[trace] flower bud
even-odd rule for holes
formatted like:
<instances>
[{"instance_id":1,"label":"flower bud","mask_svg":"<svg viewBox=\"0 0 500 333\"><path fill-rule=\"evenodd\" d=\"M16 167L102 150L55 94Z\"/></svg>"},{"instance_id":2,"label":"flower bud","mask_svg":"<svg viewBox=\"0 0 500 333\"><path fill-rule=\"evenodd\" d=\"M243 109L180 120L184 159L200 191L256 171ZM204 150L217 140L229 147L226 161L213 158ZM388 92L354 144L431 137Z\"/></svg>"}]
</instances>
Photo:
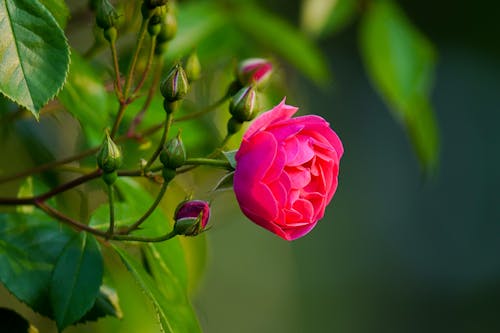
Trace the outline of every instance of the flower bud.
<instances>
[{"instance_id":1,"label":"flower bud","mask_svg":"<svg viewBox=\"0 0 500 333\"><path fill-rule=\"evenodd\" d=\"M103 33L104 38L108 41L112 43L116 41L117 35L117 30L115 27L111 27L109 28L104 30Z\"/></svg>"},{"instance_id":2,"label":"flower bud","mask_svg":"<svg viewBox=\"0 0 500 333\"><path fill-rule=\"evenodd\" d=\"M237 120L233 117L231 117L228 122L227 125L227 131L229 135L232 135L238 132L242 127L243 123Z\"/></svg>"},{"instance_id":3,"label":"flower bud","mask_svg":"<svg viewBox=\"0 0 500 333\"><path fill-rule=\"evenodd\" d=\"M198 57L196 52L193 51L188 57L186 61L185 68L186 74L189 82L191 82L195 81L199 79L201 75L201 65Z\"/></svg>"},{"instance_id":4,"label":"flower bud","mask_svg":"<svg viewBox=\"0 0 500 333\"><path fill-rule=\"evenodd\" d=\"M174 225L174 231L177 235L196 236L204 230L208 222L210 215L210 208L207 202L199 200L189 200L181 203L177 208L174 215L175 224Z\"/></svg>"},{"instance_id":5,"label":"flower bud","mask_svg":"<svg viewBox=\"0 0 500 333\"><path fill-rule=\"evenodd\" d=\"M107 185L112 185L117 180L118 176L116 169L115 171L108 173L104 173L102 176L102 178Z\"/></svg>"},{"instance_id":6,"label":"flower bud","mask_svg":"<svg viewBox=\"0 0 500 333\"><path fill-rule=\"evenodd\" d=\"M148 22L148 32L150 36L156 36L160 33L161 29L162 22L163 22L166 15L166 10L165 6L161 6L163 7L157 7L154 9Z\"/></svg>"},{"instance_id":7,"label":"flower bud","mask_svg":"<svg viewBox=\"0 0 500 333\"><path fill-rule=\"evenodd\" d=\"M104 171L104 173L111 173L116 170L121 166L122 162L122 155L120 149L113 141L109 135L109 133L106 133L106 137L100 149L97 154L97 163L100 169Z\"/></svg>"},{"instance_id":8,"label":"flower bud","mask_svg":"<svg viewBox=\"0 0 500 333\"><path fill-rule=\"evenodd\" d=\"M253 84L256 85L260 85L266 82L269 78L272 72L273 68L271 62L265 59L257 58L253 58L242 61L239 65L237 71L237 76L240 83L244 86Z\"/></svg>"},{"instance_id":9,"label":"flower bud","mask_svg":"<svg viewBox=\"0 0 500 333\"><path fill-rule=\"evenodd\" d=\"M100 0L97 4L96 19L96 23L101 29L106 30L112 27L115 27L118 19L118 15L115 9L111 3L107 0Z\"/></svg>"},{"instance_id":10,"label":"flower bud","mask_svg":"<svg viewBox=\"0 0 500 333\"><path fill-rule=\"evenodd\" d=\"M250 121L255 117L256 113L256 92L252 86L248 86L239 90L232 98L230 102L229 109L231 115L237 120L242 123L246 121Z\"/></svg>"},{"instance_id":11,"label":"flower bud","mask_svg":"<svg viewBox=\"0 0 500 333\"><path fill-rule=\"evenodd\" d=\"M170 40L174 38L176 34L177 30L177 20L175 15L169 10L164 17L160 32L157 37L157 43L161 44Z\"/></svg>"},{"instance_id":12,"label":"flower bud","mask_svg":"<svg viewBox=\"0 0 500 333\"><path fill-rule=\"evenodd\" d=\"M167 76L163 81L160 86L160 90L162 95L166 100L170 102L174 102L183 99L186 95L188 93L189 87L188 79L184 70L178 63L172 69Z\"/></svg>"},{"instance_id":13,"label":"flower bud","mask_svg":"<svg viewBox=\"0 0 500 333\"><path fill-rule=\"evenodd\" d=\"M160 154L160 160L163 165L167 168L175 170L177 168L181 166L185 163L186 159L186 152L182 141L180 135L180 131L175 138L169 140Z\"/></svg>"}]
</instances>

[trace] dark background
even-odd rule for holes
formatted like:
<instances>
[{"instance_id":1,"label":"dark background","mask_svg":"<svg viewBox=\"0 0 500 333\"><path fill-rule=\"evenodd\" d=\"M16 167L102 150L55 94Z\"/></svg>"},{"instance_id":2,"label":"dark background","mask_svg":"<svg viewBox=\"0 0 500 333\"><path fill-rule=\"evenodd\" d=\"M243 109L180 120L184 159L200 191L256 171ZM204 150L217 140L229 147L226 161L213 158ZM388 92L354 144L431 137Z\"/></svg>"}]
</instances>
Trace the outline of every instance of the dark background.
<instances>
[{"instance_id":1,"label":"dark background","mask_svg":"<svg viewBox=\"0 0 500 333\"><path fill-rule=\"evenodd\" d=\"M392 117L371 85L361 62L358 46L357 20L340 33L318 40L327 57L334 76L332 85L321 89L300 76L293 83L293 99L305 111L319 114L327 118L343 140L345 152L341 165L338 191L327 211L327 215L309 235L292 243L284 242L241 217L232 194L226 194L214 202L214 209L226 212L230 204L233 214L225 217L229 222L214 227L209 234L210 258L207 275L196 302L203 326L211 332L500 332L500 220L499 189L500 141L500 46L498 42L500 3L491 1L475 2L399 1L401 6L410 19L433 43L439 55L432 99L438 121L441 138L440 166L435 176L429 179L423 177L404 130ZM299 1L274 1L267 6L294 23L298 22Z\"/></svg>"}]
</instances>

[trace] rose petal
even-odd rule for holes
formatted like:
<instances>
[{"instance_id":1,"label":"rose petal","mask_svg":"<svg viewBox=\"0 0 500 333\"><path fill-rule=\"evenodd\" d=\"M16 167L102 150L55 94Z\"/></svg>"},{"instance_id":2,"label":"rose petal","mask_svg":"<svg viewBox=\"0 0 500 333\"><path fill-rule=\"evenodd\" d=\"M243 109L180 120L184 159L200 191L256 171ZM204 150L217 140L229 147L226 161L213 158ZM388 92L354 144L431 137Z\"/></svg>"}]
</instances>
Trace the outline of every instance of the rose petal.
<instances>
[{"instance_id":1,"label":"rose petal","mask_svg":"<svg viewBox=\"0 0 500 333\"><path fill-rule=\"evenodd\" d=\"M310 183L311 179L311 174L309 170L305 168L301 167L286 167L285 170L288 175L289 175L291 182L291 187L295 189L300 189L306 186Z\"/></svg>"},{"instance_id":2,"label":"rose petal","mask_svg":"<svg viewBox=\"0 0 500 333\"><path fill-rule=\"evenodd\" d=\"M285 97L280 103L272 109L268 111L263 113L256 118L248 128L243 137L245 139L246 139L258 132L265 129L274 123L279 121L288 120L291 116L297 112L298 108L291 106L285 104Z\"/></svg>"}]
</instances>

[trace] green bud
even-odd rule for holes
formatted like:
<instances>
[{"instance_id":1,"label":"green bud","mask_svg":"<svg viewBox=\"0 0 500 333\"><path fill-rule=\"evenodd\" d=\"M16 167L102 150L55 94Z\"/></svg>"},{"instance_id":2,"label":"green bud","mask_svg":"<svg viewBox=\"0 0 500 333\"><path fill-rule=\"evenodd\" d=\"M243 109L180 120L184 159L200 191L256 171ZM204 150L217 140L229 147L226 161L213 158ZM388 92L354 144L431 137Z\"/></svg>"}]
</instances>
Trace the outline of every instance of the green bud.
<instances>
[{"instance_id":1,"label":"green bud","mask_svg":"<svg viewBox=\"0 0 500 333\"><path fill-rule=\"evenodd\" d=\"M121 166L122 162L122 155L120 149L113 141L109 135L109 133L106 133L106 137L100 149L97 154L97 163L100 169L106 173L110 173L116 170Z\"/></svg>"},{"instance_id":2,"label":"green bud","mask_svg":"<svg viewBox=\"0 0 500 333\"><path fill-rule=\"evenodd\" d=\"M152 36L156 36L160 33L161 29L161 25L164 20L166 13L166 9L165 5L160 7L156 7L151 14L151 15L148 22L148 33Z\"/></svg>"},{"instance_id":3,"label":"green bud","mask_svg":"<svg viewBox=\"0 0 500 333\"><path fill-rule=\"evenodd\" d=\"M176 220L173 228L176 235L193 236L195 236L199 234L203 229L201 226L201 217L197 217L199 218L188 218Z\"/></svg>"},{"instance_id":4,"label":"green bud","mask_svg":"<svg viewBox=\"0 0 500 333\"><path fill-rule=\"evenodd\" d=\"M189 82L191 82L195 81L199 79L201 75L201 65L198 57L196 52L193 51L188 57L186 61L185 68L186 74Z\"/></svg>"},{"instance_id":5,"label":"green bud","mask_svg":"<svg viewBox=\"0 0 500 333\"><path fill-rule=\"evenodd\" d=\"M187 77L185 72L183 68L177 63L171 70L167 76L162 82L160 86L160 90L162 95L166 100L170 102L174 102L183 99L187 94L189 89L189 85Z\"/></svg>"},{"instance_id":6,"label":"green bud","mask_svg":"<svg viewBox=\"0 0 500 333\"><path fill-rule=\"evenodd\" d=\"M163 43L169 41L174 38L177 32L177 20L175 15L169 10L166 14L161 24L161 28L160 32L157 37L157 43Z\"/></svg>"},{"instance_id":7,"label":"green bud","mask_svg":"<svg viewBox=\"0 0 500 333\"><path fill-rule=\"evenodd\" d=\"M231 99L229 107L230 113L234 118L240 122L250 121L255 117L256 113L256 93L253 86L248 86L239 90Z\"/></svg>"},{"instance_id":8,"label":"green bud","mask_svg":"<svg viewBox=\"0 0 500 333\"><path fill-rule=\"evenodd\" d=\"M111 27L109 28L104 30L103 32L104 38L110 42L111 43L116 41L117 35L117 30L115 27Z\"/></svg>"},{"instance_id":9,"label":"green bud","mask_svg":"<svg viewBox=\"0 0 500 333\"><path fill-rule=\"evenodd\" d=\"M239 90L243 88L243 86L240 82L240 81L236 79L237 80L232 81L228 87L226 94L228 96L234 96Z\"/></svg>"},{"instance_id":10,"label":"green bud","mask_svg":"<svg viewBox=\"0 0 500 333\"><path fill-rule=\"evenodd\" d=\"M104 173L102 176L103 181L108 185L110 185L114 184L118 177L117 171L115 171L108 173Z\"/></svg>"},{"instance_id":11,"label":"green bud","mask_svg":"<svg viewBox=\"0 0 500 333\"><path fill-rule=\"evenodd\" d=\"M243 123L237 120L233 117L231 117L228 122L227 125L227 131L229 135L232 135L238 132L242 127Z\"/></svg>"},{"instance_id":12,"label":"green bud","mask_svg":"<svg viewBox=\"0 0 500 333\"><path fill-rule=\"evenodd\" d=\"M186 152L179 132L176 137L168 141L164 148L160 154L160 160L163 165L167 168L176 170L175 169L181 166L185 163L186 159Z\"/></svg>"},{"instance_id":13,"label":"green bud","mask_svg":"<svg viewBox=\"0 0 500 333\"><path fill-rule=\"evenodd\" d=\"M111 3L107 0L100 0L97 4L96 19L96 23L101 29L106 30L112 27L115 27L118 19L118 15L115 9Z\"/></svg>"}]
</instances>

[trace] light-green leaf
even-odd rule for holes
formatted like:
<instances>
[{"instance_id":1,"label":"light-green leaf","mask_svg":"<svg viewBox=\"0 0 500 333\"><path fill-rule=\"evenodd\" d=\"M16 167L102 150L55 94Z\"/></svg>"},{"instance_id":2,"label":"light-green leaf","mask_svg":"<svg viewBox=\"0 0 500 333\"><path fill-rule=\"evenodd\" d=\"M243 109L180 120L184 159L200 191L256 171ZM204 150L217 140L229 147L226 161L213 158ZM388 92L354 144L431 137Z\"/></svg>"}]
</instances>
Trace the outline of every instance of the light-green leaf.
<instances>
[{"instance_id":1,"label":"light-green leaf","mask_svg":"<svg viewBox=\"0 0 500 333\"><path fill-rule=\"evenodd\" d=\"M363 20L360 33L361 48L367 70L374 84L389 105L395 117L405 125L418 156L421 165L425 171L432 172L437 166L439 147L438 131L434 114L429 99L429 94L431 89L435 62L435 52L431 44L409 21L404 14L394 2L382 0L371 3Z\"/></svg>"},{"instance_id":2,"label":"light-green leaf","mask_svg":"<svg viewBox=\"0 0 500 333\"><path fill-rule=\"evenodd\" d=\"M69 48L63 32L48 9L37 0L0 0L0 31L2 31L2 39L0 46L0 92L18 104L28 109L37 117L40 110L50 99L54 97L64 84L69 66Z\"/></svg>"},{"instance_id":3,"label":"light-green leaf","mask_svg":"<svg viewBox=\"0 0 500 333\"><path fill-rule=\"evenodd\" d=\"M52 276L50 292L50 298L58 328L61 330L82 318L94 304L102 281L103 271L103 259L97 242L93 236L85 233L79 233L67 244L58 259Z\"/></svg>"},{"instance_id":4,"label":"light-green leaf","mask_svg":"<svg viewBox=\"0 0 500 333\"><path fill-rule=\"evenodd\" d=\"M108 99L104 84L95 71L77 52L72 52L71 59L71 64L67 81L63 89L58 96L58 98L68 111L74 115L79 121L89 143L92 147L101 143L104 131L104 127L108 124L108 111L107 103Z\"/></svg>"},{"instance_id":5,"label":"light-green leaf","mask_svg":"<svg viewBox=\"0 0 500 333\"><path fill-rule=\"evenodd\" d=\"M357 11L358 4L358 0L302 0L301 23L302 29L312 36L317 36L324 35L328 33L336 32L352 21Z\"/></svg>"},{"instance_id":6,"label":"light-green leaf","mask_svg":"<svg viewBox=\"0 0 500 333\"><path fill-rule=\"evenodd\" d=\"M191 307L178 301L177 297L173 299L165 296L151 277L140 264L125 251L115 246L113 247L118 254L126 267L135 279L145 294L151 301L157 313L158 321L163 332L173 333L190 332L196 333L201 331L194 316L194 313Z\"/></svg>"},{"instance_id":7,"label":"light-green leaf","mask_svg":"<svg viewBox=\"0 0 500 333\"><path fill-rule=\"evenodd\" d=\"M325 82L329 77L329 70L325 59L318 47L303 35L302 32L295 28L279 17L275 16L253 4L249 2L241 2L241 6L234 14L234 18L238 27L244 31L247 35L252 37L289 62L315 82L320 84Z\"/></svg>"},{"instance_id":8,"label":"light-green leaf","mask_svg":"<svg viewBox=\"0 0 500 333\"><path fill-rule=\"evenodd\" d=\"M0 280L9 291L20 300L28 305L35 311L47 316L52 316L48 292L52 274L56 260L67 242L74 234L36 210L33 214L0 214Z\"/></svg>"}]
</instances>

